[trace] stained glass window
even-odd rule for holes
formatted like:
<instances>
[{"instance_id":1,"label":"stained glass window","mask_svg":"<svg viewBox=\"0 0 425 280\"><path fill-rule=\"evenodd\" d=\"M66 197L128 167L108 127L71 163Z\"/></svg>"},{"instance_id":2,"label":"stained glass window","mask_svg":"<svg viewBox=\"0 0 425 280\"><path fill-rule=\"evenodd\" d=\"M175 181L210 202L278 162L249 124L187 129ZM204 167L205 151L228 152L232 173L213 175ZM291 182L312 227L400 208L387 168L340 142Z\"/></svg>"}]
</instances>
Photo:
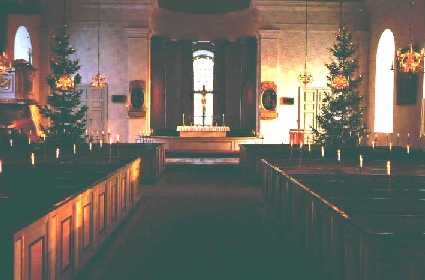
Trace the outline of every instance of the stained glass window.
<instances>
[{"instance_id":1,"label":"stained glass window","mask_svg":"<svg viewBox=\"0 0 425 280\"><path fill-rule=\"evenodd\" d=\"M194 87L194 125L213 125L213 97L214 63L214 54L212 51L203 49L198 49L193 52L193 77Z\"/></svg>"}]
</instances>

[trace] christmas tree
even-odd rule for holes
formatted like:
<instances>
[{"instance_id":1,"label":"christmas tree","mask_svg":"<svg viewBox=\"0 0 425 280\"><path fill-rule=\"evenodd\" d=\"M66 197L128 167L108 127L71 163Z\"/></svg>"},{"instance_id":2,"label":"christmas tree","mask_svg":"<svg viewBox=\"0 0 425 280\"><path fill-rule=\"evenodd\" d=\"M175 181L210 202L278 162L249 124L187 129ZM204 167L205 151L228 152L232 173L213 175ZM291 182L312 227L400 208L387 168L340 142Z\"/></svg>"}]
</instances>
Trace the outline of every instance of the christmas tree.
<instances>
[{"instance_id":1,"label":"christmas tree","mask_svg":"<svg viewBox=\"0 0 425 280\"><path fill-rule=\"evenodd\" d=\"M78 60L71 59L71 56L77 51L70 45L68 32L65 24L53 38L51 49L52 53L50 60L51 74L46 78L52 93L48 97L48 104L42 110L43 115L48 118L50 122L50 126L44 130L47 137L47 141L58 144L69 144L83 141L86 127L85 115L88 108L81 105L80 98L83 91L76 89L81 80L81 76L77 73L80 68Z\"/></svg>"},{"instance_id":2,"label":"christmas tree","mask_svg":"<svg viewBox=\"0 0 425 280\"><path fill-rule=\"evenodd\" d=\"M333 62L326 64L329 73L327 77L328 87L332 90L325 94L321 111L318 117L319 129L313 129L314 138L316 142L324 145L345 146L352 146L359 144L360 140L366 133L366 129L363 118L364 116L364 109L361 105L362 98L358 92L361 81L361 77L355 77L356 72L358 67L358 63L355 57L356 49L352 41L352 34L347 30L345 26L341 26L336 36L336 41L332 48L330 48L330 52L333 57Z\"/></svg>"}]
</instances>

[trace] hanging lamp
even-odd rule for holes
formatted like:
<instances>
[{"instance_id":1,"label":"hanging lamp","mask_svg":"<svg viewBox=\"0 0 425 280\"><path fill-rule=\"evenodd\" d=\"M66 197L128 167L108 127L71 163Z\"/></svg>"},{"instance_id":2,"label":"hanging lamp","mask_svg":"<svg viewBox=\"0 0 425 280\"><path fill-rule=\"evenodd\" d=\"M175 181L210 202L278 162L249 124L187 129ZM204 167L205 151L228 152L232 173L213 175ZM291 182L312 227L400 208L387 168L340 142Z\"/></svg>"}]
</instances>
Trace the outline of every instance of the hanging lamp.
<instances>
[{"instance_id":1,"label":"hanging lamp","mask_svg":"<svg viewBox=\"0 0 425 280\"><path fill-rule=\"evenodd\" d=\"M396 55L396 59L397 71L405 73L416 73L425 69L421 64L424 59L425 49L423 48L418 51L413 47L413 41L411 16L407 16L409 17L409 28L408 26L409 34L409 38L410 42L408 48L398 48ZM413 13L413 6L415 5L415 1L413 0L409 2L410 8L410 12Z\"/></svg>"},{"instance_id":2,"label":"hanging lamp","mask_svg":"<svg viewBox=\"0 0 425 280\"><path fill-rule=\"evenodd\" d=\"M349 86L349 80L346 76L341 69L339 69L339 73L332 79L331 84L332 87L337 90L343 90ZM343 17L343 4L342 0L340 0L339 10L340 15L339 16L339 27L337 35L337 37L341 36L344 30Z\"/></svg>"},{"instance_id":3,"label":"hanging lamp","mask_svg":"<svg viewBox=\"0 0 425 280\"><path fill-rule=\"evenodd\" d=\"M56 84L56 89L60 91L69 91L74 89L75 85L74 81L74 77L66 73L64 73L57 79ZM64 0L64 9L63 13L64 19L64 24L63 28L66 29L67 27L67 15L66 11L67 7L66 3L67 4L66 0Z\"/></svg>"},{"instance_id":4,"label":"hanging lamp","mask_svg":"<svg viewBox=\"0 0 425 280\"><path fill-rule=\"evenodd\" d=\"M313 79L312 75L307 71L307 65L308 45L308 0L306 0L305 3L305 48L304 59L305 57L304 64L304 71L298 76L298 80L302 83L304 87L308 87L306 86L311 83Z\"/></svg>"},{"instance_id":5,"label":"hanging lamp","mask_svg":"<svg viewBox=\"0 0 425 280\"><path fill-rule=\"evenodd\" d=\"M0 74L5 74L11 70L11 62L6 53L7 52L2 52L0 55Z\"/></svg>"},{"instance_id":6,"label":"hanging lamp","mask_svg":"<svg viewBox=\"0 0 425 280\"><path fill-rule=\"evenodd\" d=\"M100 22L100 0L98 2L98 16L97 21L98 19L97 26L97 74L92 78L91 85L93 87L99 89L105 88L107 85L107 80L106 76L100 73Z\"/></svg>"}]
</instances>

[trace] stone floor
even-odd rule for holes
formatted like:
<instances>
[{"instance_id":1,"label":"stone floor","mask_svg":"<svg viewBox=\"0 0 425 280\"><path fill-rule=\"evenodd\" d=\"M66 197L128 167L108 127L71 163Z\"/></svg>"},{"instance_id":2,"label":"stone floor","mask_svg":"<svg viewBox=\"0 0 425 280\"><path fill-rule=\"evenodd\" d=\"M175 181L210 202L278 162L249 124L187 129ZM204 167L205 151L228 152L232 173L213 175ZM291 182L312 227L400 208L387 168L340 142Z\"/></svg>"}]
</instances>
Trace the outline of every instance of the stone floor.
<instances>
[{"instance_id":1,"label":"stone floor","mask_svg":"<svg viewBox=\"0 0 425 280\"><path fill-rule=\"evenodd\" d=\"M105 246L100 253L81 275L79 279L145 279L149 280L164 279L285 279L291 280L318 279L315 269L304 255L293 248L290 242L283 242L275 238L264 222L261 198L258 188L243 181L236 165L172 165L167 168L163 177L155 186L145 187L143 199L131 217Z\"/></svg>"}]
</instances>

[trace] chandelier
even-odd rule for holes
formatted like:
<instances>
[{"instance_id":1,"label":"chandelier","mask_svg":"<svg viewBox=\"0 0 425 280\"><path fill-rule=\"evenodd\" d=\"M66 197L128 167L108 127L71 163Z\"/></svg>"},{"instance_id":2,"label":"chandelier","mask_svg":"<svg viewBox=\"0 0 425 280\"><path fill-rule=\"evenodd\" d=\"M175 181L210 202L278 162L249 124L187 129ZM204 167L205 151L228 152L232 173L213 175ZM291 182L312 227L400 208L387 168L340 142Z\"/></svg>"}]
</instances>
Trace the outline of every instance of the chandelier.
<instances>
[{"instance_id":1,"label":"chandelier","mask_svg":"<svg viewBox=\"0 0 425 280\"><path fill-rule=\"evenodd\" d=\"M397 70L404 73L416 73L424 69L421 65L424 58L425 51L424 47L417 52L413 47L412 28L412 24L409 16L409 33L410 43L408 48L399 48L396 53L397 65ZM413 0L410 3L410 7L413 11L413 6L415 5L415 1Z\"/></svg>"},{"instance_id":2,"label":"chandelier","mask_svg":"<svg viewBox=\"0 0 425 280\"><path fill-rule=\"evenodd\" d=\"M411 42L409 48L405 48L403 49L401 48L397 50L396 58L397 58L397 66L398 71L405 73L416 73L424 68L421 65L422 61L424 58L425 53L425 49L423 48L418 51L416 51L413 47L412 43Z\"/></svg>"},{"instance_id":3,"label":"chandelier","mask_svg":"<svg viewBox=\"0 0 425 280\"><path fill-rule=\"evenodd\" d=\"M74 78L68 74L62 74L56 82L56 89L60 90L61 91L68 91L73 90L75 85L74 82Z\"/></svg>"},{"instance_id":4,"label":"chandelier","mask_svg":"<svg viewBox=\"0 0 425 280\"><path fill-rule=\"evenodd\" d=\"M304 71L298 77L299 82L303 84L304 86L305 87L313 81L313 77L307 70L307 65L308 45L308 0L306 0L305 3L305 52Z\"/></svg>"},{"instance_id":5,"label":"chandelier","mask_svg":"<svg viewBox=\"0 0 425 280\"><path fill-rule=\"evenodd\" d=\"M98 16L97 21L98 19L97 32L97 74L92 78L91 85L93 87L99 89L105 88L107 85L107 80L106 76L100 73L100 1L98 1Z\"/></svg>"},{"instance_id":6,"label":"chandelier","mask_svg":"<svg viewBox=\"0 0 425 280\"><path fill-rule=\"evenodd\" d=\"M332 79L331 83L332 87L338 90L342 90L348 87L349 85L349 81L343 74L339 74Z\"/></svg>"},{"instance_id":7,"label":"chandelier","mask_svg":"<svg viewBox=\"0 0 425 280\"><path fill-rule=\"evenodd\" d=\"M6 53L4 52L3 51L0 55L0 74L3 74L11 70L11 63Z\"/></svg>"}]
</instances>

